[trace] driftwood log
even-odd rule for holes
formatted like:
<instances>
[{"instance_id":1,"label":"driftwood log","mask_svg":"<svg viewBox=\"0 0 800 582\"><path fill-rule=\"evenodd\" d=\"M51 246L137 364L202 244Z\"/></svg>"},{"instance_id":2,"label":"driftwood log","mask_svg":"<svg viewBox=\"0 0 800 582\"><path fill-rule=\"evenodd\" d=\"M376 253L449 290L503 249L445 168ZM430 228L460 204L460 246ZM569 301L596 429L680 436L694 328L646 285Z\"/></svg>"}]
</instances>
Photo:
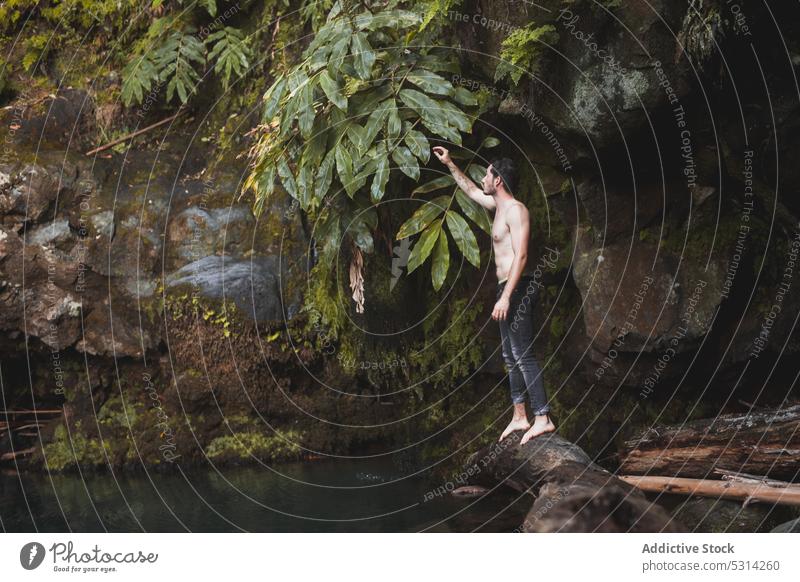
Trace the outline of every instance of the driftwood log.
<instances>
[{"instance_id":1,"label":"driftwood log","mask_svg":"<svg viewBox=\"0 0 800 582\"><path fill-rule=\"evenodd\" d=\"M690 478L653 476L633 476L619 475L620 479L637 487L642 490L657 493L665 493L700 496L743 501L743 506L759 502L800 506L800 486L787 484L782 486L766 483L748 483L729 480L694 479Z\"/></svg>"},{"instance_id":2,"label":"driftwood log","mask_svg":"<svg viewBox=\"0 0 800 582\"><path fill-rule=\"evenodd\" d=\"M721 415L714 419L692 421L680 426L660 426L651 428L625 444L621 452L620 474L653 475L704 479L722 470L748 473L796 483L800 477L800 404L784 408L756 411L743 414Z\"/></svg>"},{"instance_id":3,"label":"driftwood log","mask_svg":"<svg viewBox=\"0 0 800 582\"><path fill-rule=\"evenodd\" d=\"M535 500L520 529L526 532L671 532L687 531L682 525L674 521L663 508L648 501L643 493L635 487L621 480L593 462L581 448L554 433L538 436L521 447L519 443L522 433L518 431L503 440L480 450L468 459L466 470L472 484L491 486L502 483L519 491L532 493Z\"/></svg>"}]
</instances>

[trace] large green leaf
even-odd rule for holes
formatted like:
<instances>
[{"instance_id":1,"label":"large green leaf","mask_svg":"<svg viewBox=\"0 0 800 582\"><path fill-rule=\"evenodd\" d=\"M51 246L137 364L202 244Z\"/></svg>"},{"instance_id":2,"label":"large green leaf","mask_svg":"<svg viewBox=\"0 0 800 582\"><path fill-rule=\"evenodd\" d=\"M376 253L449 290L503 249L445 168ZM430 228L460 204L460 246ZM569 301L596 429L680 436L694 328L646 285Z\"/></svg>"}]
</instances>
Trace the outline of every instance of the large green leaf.
<instances>
[{"instance_id":1,"label":"large green leaf","mask_svg":"<svg viewBox=\"0 0 800 582\"><path fill-rule=\"evenodd\" d=\"M388 123L387 127L388 137L391 139L397 138L400 134L402 128L402 124L395 100L391 98L388 105Z\"/></svg>"},{"instance_id":2,"label":"large green leaf","mask_svg":"<svg viewBox=\"0 0 800 582\"><path fill-rule=\"evenodd\" d=\"M475 237L466 221L454 211L448 210L445 216L448 227L453 238L457 246L468 261L476 267L480 267L480 254L478 245Z\"/></svg>"},{"instance_id":3,"label":"large green leaf","mask_svg":"<svg viewBox=\"0 0 800 582\"><path fill-rule=\"evenodd\" d=\"M440 290L446 278L449 267L449 250L447 237L445 229L441 229L433 254L432 266L431 270L433 287L436 291Z\"/></svg>"},{"instance_id":4,"label":"large green leaf","mask_svg":"<svg viewBox=\"0 0 800 582\"><path fill-rule=\"evenodd\" d=\"M406 222L402 224L396 236L397 240L409 237L421 231L425 228L436 218L443 213L448 206L450 201L450 196L441 196L433 200L425 202Z\"/></svg>"},{"instance_id":5,"label":"large green leaf","mask_svg":"<svg viewBox=\"0 0 800 582\"><path fill-rule=\"evenodd\" d=\"M328 99L338 108L346 111L348 102L346 97L342 93L341 87L338 81L333 78L326 69L320 75L320 85Z\"/></svg>"},{"instance_id":6,"label":"large green leaf","mask_svg":"<svg viewBox=\"0 0 800 582\"><path fill-rule=\"evenodd\" d=\"M285 157L281 157L277 165L278 174L285 189L293 198L298 199L298 193L296 183L294 177Z\"/></svg>"},{"instance_id":7,"label":"large green leaf","mask_svg":"<svg viewBox=\"0 0 800 582\"><path fill-rule=\"evenodd\" d=\"M392 158L400 170L415 181L419 179L420 173L418 162L416 158L407 147L396 147L392 152Z\"/></svg>"},{"instance_id":8,"label":"large green leaf","mask_svg":"<svg viewBox=\"0 0 800 582\"><path fill-rule=\"evenodd\" d=\"M313 179L313 170L311 165L305 165L300 168L297 180L298 200L302 209L308 209L313 197L313 190L314 186Z\"/></svg>"},{"instance_id":9,"label":"large green leaf","mask_svg":"<svg viewBox=\"0 0 800 582\"><path fill-rule=\"evenodd\" d=\"M335 150L331 150L325 157L318 170L316 180L314 196L317 201L321 202L328 191L331 185L333 177L333 170L335 162Z\"/></svg>"},{"instance_id":10,"label":"large green leaf","mask_svg":"<svg viewBox=\"0 0 800 582\"><path fill-rule=\"evenodd\" d=\"M432 122L423 118L422 123L431 132L444 138L448 141L457 145L461 145L462 141L461 134L457 129L441 123Z\"/></svg>"},{"instance_id":11,"label":"large green leaf","mask_svg":"<svg viewBox=\"0 0 800 582\"><path fill-rule=\"evenodd\" d=\"M359 158L364 155L371 144L366 142L366 129L363 127L355 123L350 123L347 127L346 133L350 141L355 147ZM354 163L355 161L355 155L354 157Z\"/></svg>"},{"instance_id":12,"label":"large green leaf","mask_svg":"<svg viewBox=\"0 0 800 582\"><path fill-rule=\"evenodd\" d=\"M332 76L336 76L342 65L342 61L346 54L351 41L350 33L342 34L342 36L333 44L331 52L328 58L328 71Z\"/></svg>"},{"instance_id":13,"label":"large green leaf","mask_svg":"<svg viewBox=\"0 0 800 582\"><path fill-rule=\"evenodd\" d=\"M430 145L425 135L418 131L409 129L406 132L404 141L412 153L424 163L427 163L430 157ZM406 126L410 126L407 122Z\"/></svg>"},{"instance_id":14,"label":"large green leaf","mask_svg":"<svg viewBox=\"0 0 800 582\"><path fill-rule=\"evenodd\" d=\"M283 98L288 85L286 78L281 74L265 94L264 97L265 104L262 116L262 121L269 122L278 112L281 101Z\"/></svg>"},{"instance_id":15,"label":"large green leaf","mask_svg":"<svg viewBox=\"0 0 800 582\"><path fill-rule=\"evenodd\" d=\"M353 180L353 166L352 155L347 149L343 142L340 142L335 150L335 156L338 175L340 181L351 198L355 192Z\"/></svg>"},{"instance_id":16,"label":"large green leaf","mask_svg":"<svg viewBox=\"0 0 800 582\"><path fill-rule=\"evenodd\" d=\"M372 201L377 202L381 200L385 192L385 189L390 173L388 156L384 155L379 159L370 192Z\"/></svg>"},{"instance_id":17,"label":"large green leaf","mask_svg":"<svg viewBox=\"0 0 800 582\"><path fill-rule=\"evenodd\" d=\"M353 56L355 71L359 78L366 80L370 78L372 66L377 58L369 43L365 34L360 32L352 36L351 49Z\"/></svg>"},{"instance_id":18,"label":"large green leaf","mask_svg":"<svg viewBox=\"0 0 800 582\"><path fill-rule=\"evenodd\" d=\"M299 91L298 104L299 109L298 116L299 128L302 136L307 139L311 137L313 124L316 114L313 104L313 85L309 82Z\"/></svg>"},{"instance_id":19,"label":"large green leaf","mask_svg":"<svg viewBox=\"0 0 800 582\"><path fill-rule=\"evenodd\" d=\"M445 187L453 185L455 182L453 178L450 174L446 174L415 188L412 192L412 194L422 194L441 189Z\"/></svg>"},{"instance_id":20,"label":"large green leaf","mask_svg":"<svg viewBox=\"0 0 800 582\"><path fill-rule=\"evenodd\" d=\"M448 124L456 127L463 132L471 132L472 121L466 114L453 104L451 102L443 100L434 101L438 104L440 110L447 120Z\"/></svg>"},{"instance_id":21,"label":"large green leaf","mask_svg":"<svg viewBox=\"0 0 800 582\"><path fill-rule=\"evenodd\" d=\"M418 113L423 120L427 120L433 123L447 124L447 117L442 113L440 103L421 92L413 89L402 89L399 93L401 100L409 107Z\"/></svg>"},{"instance_id":22,"label":"large green leaf","mask_svg":"<svg viewBox=\"0 0 800 582\"><path fill-rule=\"evenodd\" d=\"M463 87L456 87L453 96L455 101L462 105L467 106L474 106L478 105L478 101L474 94L465 88Z\"/></svg>"},{"instance_id":23,"label":"large green leaf","mask_svg":"<svg viewBox=\"0 0 800 582\"><path fill-rule=\"evenodd\" d=\"M432 249L442 230L442 220L440 219L430 225L427 229L423 231L417 242L412 249L408 259L407 269L407 273L411 273L425 261L431 253Z\"/></svg>"},{"instance_id":24,"label":"large green leaf","mask_svg":"<svg viewBox=\"0 0 800 582\"><path fill-rule=\"evenodd\" d=\"M424 69L412 72L407 75L407 80L429 94L433 94L445 96L452 96L454 93L454 87L449 81L435 73Z\"/></svg>"},{"instance_id":25,"label":"large green leaf","mask_svg":"<svg viewBox=\"0 0 800 582\"><path fill-rule=\"evenodd\" d=\"M486 174L487 168L478 164L470 164L467 168L467 173L472 179L474 181L480 184Z\"/></svg>"},{"instance_id":26,"label":"large green leaf","mask_svg":"<svg viewBox=\"0 0 800 582\"><path fill-rule=\"evenodd\" d=\"M491 224L484 208L470 198L462 191L459 188L456 193L456 199L463 212L487 234L491 235Z\"/></svg>"}]
</instances>

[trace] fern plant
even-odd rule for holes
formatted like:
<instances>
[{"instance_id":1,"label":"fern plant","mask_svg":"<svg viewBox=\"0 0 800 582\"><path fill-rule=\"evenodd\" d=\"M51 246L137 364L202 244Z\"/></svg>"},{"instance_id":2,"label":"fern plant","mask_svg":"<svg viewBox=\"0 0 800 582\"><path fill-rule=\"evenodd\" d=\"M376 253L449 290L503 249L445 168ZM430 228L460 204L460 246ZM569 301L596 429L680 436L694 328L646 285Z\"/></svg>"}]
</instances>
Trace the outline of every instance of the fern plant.
<instances>
[{"instance_id":1,"label":"fern plant","mask_svg":"<svg viewBox=\"0 0 800 582\"><path fill-rule=\"evenodd\" d=\"M227 91L234 77L238 79L247 74L252 56L252 50L248 39L241 30L230 26L219 28L216 22L211 25L212 33L204 39L199 38L195 27L185 23L185 21L201 22L209 16L214 16L218 13L217 0L192 0L191 6L187 0L182 0L179 4L186 4L186 10L168 14L153 21L144 37L138 40L134 50L135 56L128 62L123 72L122 99L126 106L142 103L147 94L166 84L166 101L172 101L176 96L181 103L186 103L196 91L207 64ZM193 7L201 13L191 12Z\"/></svg>"},{"instance_id":2,"label":"fern plant","mask_svg":"<svg viewBox=\"0 0 800 582\"><path fill-rule=\"evenodd\" d=\"M516 86L523 74L527 72L534 74L538 71L540 65L541 49L544 44L555 44L558 40L559 36L554 26L549 24L538 26L530 24L525 27L514 30L502 43L501 58L495 71L495 83L508 75Z\"/></svg>"},{"instance_id":3,"label":"fern plant","mask_svg":"<svg viewBox=\"0 0 800 582\"><path fill-rule=\"evenodd\" d=\"M224 90L228 89L232 73L238 78L243 76L250 66L249 61L252 55L248 42L240 30L230 27L226 27L208 37L205 44L212 47L207 56L209 62L214 62L214 72L221 77Z\"/></svg>"}]
</instances>

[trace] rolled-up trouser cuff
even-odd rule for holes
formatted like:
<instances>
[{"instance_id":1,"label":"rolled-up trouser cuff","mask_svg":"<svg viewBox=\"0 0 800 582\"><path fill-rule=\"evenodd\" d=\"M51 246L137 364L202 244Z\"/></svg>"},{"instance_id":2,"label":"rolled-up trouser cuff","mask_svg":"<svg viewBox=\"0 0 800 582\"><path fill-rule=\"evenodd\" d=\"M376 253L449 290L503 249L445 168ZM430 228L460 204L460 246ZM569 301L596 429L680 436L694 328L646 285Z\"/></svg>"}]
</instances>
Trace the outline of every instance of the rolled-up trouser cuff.
<instances>
[{"instance_id":1,"label":"rolled-up trouser cuff","mask_svg":"<svg viewBox=\"0 0 800 582\"><path fill-rule=\"evenodd\" d=\"M549 405L545 406L540 409L536 411L534 411L534 415L537 416L545 415L549 413L551 409L550 409Z\"/></svg>"}]
</instances>

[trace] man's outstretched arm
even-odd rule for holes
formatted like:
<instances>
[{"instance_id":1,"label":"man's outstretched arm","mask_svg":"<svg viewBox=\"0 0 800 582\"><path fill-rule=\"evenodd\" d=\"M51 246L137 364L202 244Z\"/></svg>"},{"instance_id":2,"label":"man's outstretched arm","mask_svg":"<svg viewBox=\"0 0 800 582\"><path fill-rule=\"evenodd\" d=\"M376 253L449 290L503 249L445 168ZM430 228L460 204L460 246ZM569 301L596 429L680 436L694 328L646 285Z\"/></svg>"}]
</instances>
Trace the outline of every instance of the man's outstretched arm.
<instances>
[{"instance_id":1,"label":"man's outstretched arm","mask_svg":"<svg viewBox=\"0 0 800 582\"><path fill-rule=\"evenodd\" d=\"M485 208L491 210L495 210L496 204L494 200L491 196L487 196L452 160L447 149L441 146L437 146L433 148L433 152L442 163L446 165L460 189L466 193L470 198Z\"/></svg>"}]
</instances>

